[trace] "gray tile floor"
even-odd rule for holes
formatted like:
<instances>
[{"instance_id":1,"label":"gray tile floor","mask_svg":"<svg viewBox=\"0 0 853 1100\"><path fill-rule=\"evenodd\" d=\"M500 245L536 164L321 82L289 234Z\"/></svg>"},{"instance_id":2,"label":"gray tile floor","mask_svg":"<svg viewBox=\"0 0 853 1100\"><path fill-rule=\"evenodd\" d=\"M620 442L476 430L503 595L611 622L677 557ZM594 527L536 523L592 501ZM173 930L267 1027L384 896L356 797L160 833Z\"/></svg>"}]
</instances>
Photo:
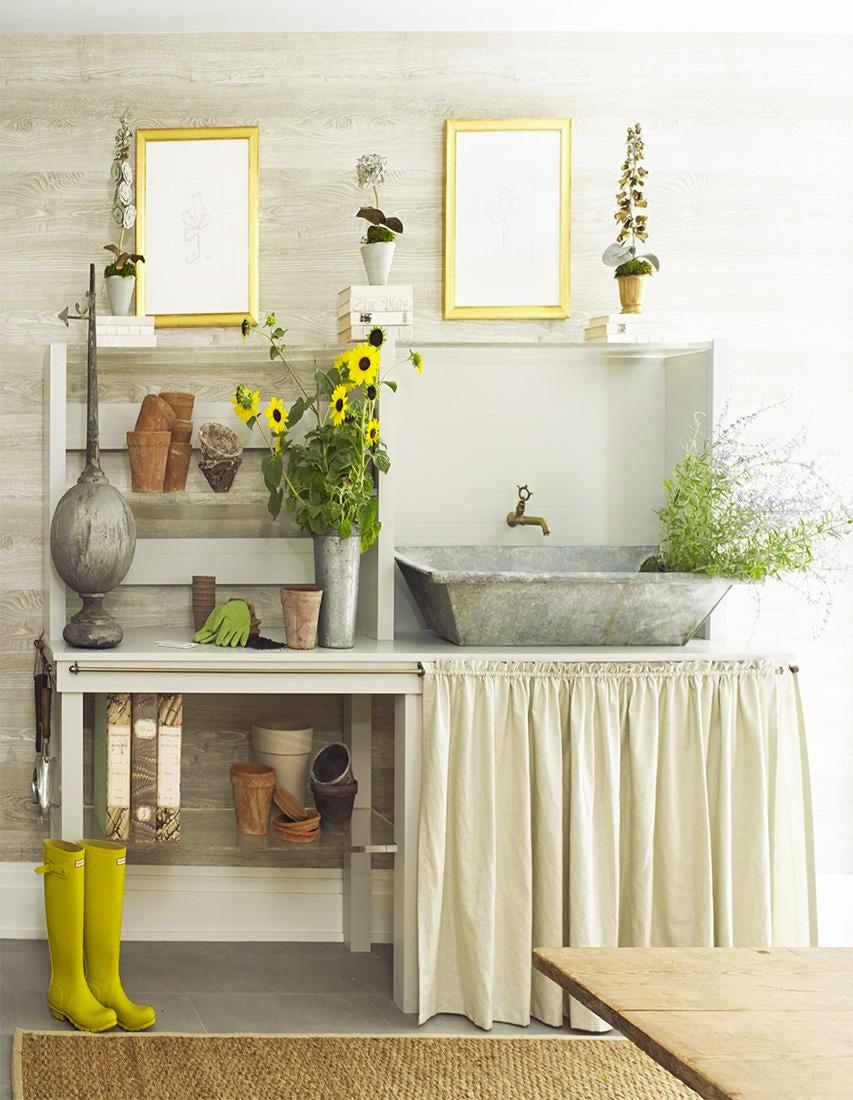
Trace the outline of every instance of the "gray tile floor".
<instances>
[{"instance_id":1,"label":"gray tile floor","mask_svg":"<svg viewBox=\"0 0 853 1100\"><path fill-rule=\"evenodd\" d=\"M486 1034L461 1016L438 1016L419 1029L416 1016L401 1014L392 1001L392 956L390 946L376 945L370 954L351 954L342 944L246 943L133 942L122 945L122 976L125 989L136 1000L154 1005L159 1016L154 1029L166 1031L286 1033L313 1032ZM46 998L50 966L46 941L0 940L0 1100L10 1097L11 1034L16 1027L65 1030L70 1026L49 1016ZM534 1022L527 1029L499 1023L489 1034L569 1036L575 1033Z\"/></svg>"}]
</instances>

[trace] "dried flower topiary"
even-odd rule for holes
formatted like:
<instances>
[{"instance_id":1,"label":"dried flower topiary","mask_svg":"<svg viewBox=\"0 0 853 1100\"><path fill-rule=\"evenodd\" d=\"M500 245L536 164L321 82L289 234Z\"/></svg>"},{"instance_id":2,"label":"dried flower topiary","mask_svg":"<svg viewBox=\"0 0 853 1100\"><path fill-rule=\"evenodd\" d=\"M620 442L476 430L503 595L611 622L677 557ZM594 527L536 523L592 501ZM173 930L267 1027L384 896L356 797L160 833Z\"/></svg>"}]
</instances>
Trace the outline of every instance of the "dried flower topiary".
<instances>
[{"instance_id":1,"label":"dried flower topiary","mask_svg":"<svg viewBox=\"0 0 853 1100\"><path fill-rule=\"evenodd\" d=\"M646 213L647 202L643 188L648 172L640 163L644 158L644 143L639 122L627 130L626 158L621 167L620 190L617 196L617 210L614 216L619 226L616 243L607 248L601 258L606 265L616 267L615 275L648 274L660 269L657 256L650 253L637 256L637 241L645 241L648 237Z\"/></svg>"},{"instance_id":2,"label":"dried flower topiary","mask_svg":"<svg viewBox=\"0 0 853 1100\"><path fill-rule=\"evenodd\" d=\"M126 230L132 229L136 221L136 211L133 186L134 172L129 158L134 134L128 125L127 115L122 115L114 141L114 156L111 168L111 177L115 185L113 201L113 219L120 228L119 242L117 246L110 244L103 247L114 253L116 260L105 269L105 276L116 275L130 276L135 274L135 262L144 261L143 256L122 251L123 238Z\"/></svg>"},{"instance_id":3,"label":"dried flower topiary","mask_svg":"<svg viewBox=\"0 0 853 1100\"><path fill-rule=\"evenodd\" d=\"M380 208L380 199L379 188L385 181L388 159L378 153L362 154L356 164L356 173L358 182L361 187L371 187L374 193L375 207L361 207L356 216L371 222L362 243L393 242L397 234L404 232L401 220L394 216L386 216Z\"/></svg>"}]
</instances>

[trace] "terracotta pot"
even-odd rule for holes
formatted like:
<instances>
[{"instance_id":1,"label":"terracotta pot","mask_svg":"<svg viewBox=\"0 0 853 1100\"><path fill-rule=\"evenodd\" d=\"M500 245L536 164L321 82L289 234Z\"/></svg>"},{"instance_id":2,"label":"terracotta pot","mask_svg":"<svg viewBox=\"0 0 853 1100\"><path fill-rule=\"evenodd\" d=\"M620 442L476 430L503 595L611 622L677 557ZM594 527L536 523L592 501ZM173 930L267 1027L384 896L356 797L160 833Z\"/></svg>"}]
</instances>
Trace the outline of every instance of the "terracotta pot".
<instances>
[{"instance_id":1,"label":"terracotta pot","mask_svg":"<svg viewBox=\"0 0 853 1100\"><path fill-rule=\"evenodd\" d=\"M216 598L216 580L215 576L195 575L192 579L192 610L194 627L196 631L202 627L215 606Z\"/></svg>"},{"instance_id":2,"label":"terracotta pot","mask_svg":"<svg viewBox=\"0 0 853 1100\"><path fill-rule=\"evenodd\" d=\"M149 394L143 400L135 427L135 432L154 432L167 431L171 433L176 419L174 411L169 404L157 395Z\"/></svg>"},{"instance_id":3,"label":"terracotta pot","mask_svg":"<svg viewBox=\"0 0 853 1100\"><path fill-rule=\"evenodd\" d=\"M649 277L646 275L624 275L615 277L619 288L620 301L622 306L621 313L626 314L638 314L642 312L642 303L645 280Z\"/></svg>"},{"instance_id":4,"label":"terracotta pot","mask_svg":"<svg viewBox=\"0 0 853 1100\"><path fill-rule=\"evenodd\" d=\"M130 461L132 491L137 492L163 492L166 468L171 440L169 431L134 431L127 433L127 444Z\"/></svg>"},{"instance_id":5,"label":"terracotta pot","mask_svg":"<svg viewBox=\"0 0 853 1100\"><path fill-rule=\"evenodd\" d=\"M164 483L164 492L180 492L185 491L192 452L192 444L188 442L177 442L172 439L169 448Z\"/></svg>"},{"instance_id":6,"label":"terracotta pot","mask_svg":"<svg viewBox=\"0 0 853 1100\"><path fill-rule=\"evenodd\" d=\"M232 459L228 459L215 462L210 462L203 459L199 461L199 468L215 493L229 492L241 463L242 457Z\"/></svg>"},{"instance_id":7,"label":"terracotta pot","mask_svg":"<svg viewBox=\"0 0 853 1100\"><path fill-rule=\"evenodd\" d=\"M195 398L194 394L186 392L172 391L161 391L160 396L163 400L167 402L174 411L176 418L186 420L191 420Z\"/></svg>"},{"instance_id":8,"label":"terracotta pot","mask_svg":"<svg viewBox=\"0 0 853 1100\"><path fill-rule=\"evenodd\" d=\"M275 785L275 773L273 769L261 764L247 763L235 763L230 766L230 773L235 809L237 831L251 835L262 835L269 832L269 819Z\"/></svg>"},{"instance_id":9,"label":"terracotta pot","mask_svg":"<svg viewBox=\"0 0 853 1100\"><path fill-rule=\"evenodd\" d=\"M355 799L358 789L358 782L353 779L350 783L337 785L318 783L312 780L311 786L316 808L320 813L324 821L339 822L347 821L351 818Z\"/></svg>"},{"instance_id":10,"label":"terracotta pot","mask_svg":"<svg viewBox=\"0 0 853 1100\"><path fill-rule=\"evenodd\" d=\"M312 764L310 773L312 784L316 782L322 785L332 785L345 784L352 781L351 759L349 749L345 744L339 742L327 745L317 753Z\"/></svg>"},{"instance_id":11,"label":"terracotta pot","mask_svg":"<svg viewBox=\"0 0 853 1100\"><path fill-rule=\"evenodd\" d=\"M310 650L316 647L319 614L324 591L318 586L307 584L294 584L281 587L280 592L287 646L292 649L303 650Z\"/></svg>"},{"instance_id":12,"label":"terracotta pot","mask_svg":"<svg viewBox=\"0 0 853 1100\"><path fill-rule=\"evenodd\" d=\"M275 726L252 726L251 742L254 755L257 761L273 768L277 777L277 786L293 795L295 799L302 800L305 794L314 733L312 726L295 722L291 723L280 722Z\"/></svg>"},{"instance_id":13,"label":"terracotta pot","mask_svg":"<svg viewBox=\"0 0 853 1100\"><path fill-rule=\"evenodd\" d=\"M193 423L191 419L186 419L176 418L172 431L172 438L173 442L190 443L192 439Z\"/></svg>"}]
</instances>

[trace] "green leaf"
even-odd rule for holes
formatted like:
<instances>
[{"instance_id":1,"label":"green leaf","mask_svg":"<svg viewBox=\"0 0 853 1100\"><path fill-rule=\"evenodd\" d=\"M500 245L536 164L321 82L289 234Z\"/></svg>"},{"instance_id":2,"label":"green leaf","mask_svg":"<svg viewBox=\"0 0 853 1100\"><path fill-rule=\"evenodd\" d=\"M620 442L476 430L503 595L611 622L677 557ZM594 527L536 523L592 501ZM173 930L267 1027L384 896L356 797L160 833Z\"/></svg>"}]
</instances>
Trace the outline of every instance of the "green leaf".
<instances>
[{"instance_id":1,"label":"green leaf","mask_svg":"<svg viewBox=\"0 0 853 1100\"><path fill-rule=\"evenodd\" d=\"M352 533L352 524L348 518L343 518L340 524L340 536L345 539L350 537Z\"/></svg>"},{"instance_id":2,"label":"green leaf","mask_svg":"<svg viewBox=\"0 0 853 1100\"><path fill-rule=\"evenodd\" d=\"M285 330L279 327L273 331L272 336L273 339L279 340L283 338L285 334Z\"/></svg>"},{"instance_id":3,"label":"green leaf","mask_svg":"<svg viewBox=\"0 0 853 1100\"><path fill-rule=\"evenodd\" d=\"M375 465L381 472L386 473L390 470L390 459L386 451L378 450L373 453L373 461Z\"/></svg>"},{"instance_id":4,"label":"green leaf","mask_svg":"<svg viewBox=\"0 0 853 1100\"><path fill-rule=\"evenodd\" d=\"M277 348L272 344L269 350L269 357L271 361L277 358L278 354Z\"/></svg>"},{"instance_id":5,"label":"green leaf","mask_svg":"<svg viewBox=\"0 0 853 1100\"><path fill-rule=\"evenodd\" d=\"M273 519L277 518L281 511L284 494L280 488L270 493L268 504L268 509Z\"/></svg>"},{"instance_id":6,"label":"green leaf","mask_svg":"<svg viewBox=\"0 0 853 1100\"><path fill-rule=\"evenodd\" d=\"M251 429L253 428L257 421L257 416L251 416L246 423L248 428Z\"/></svg>"},{"instance_id":7,"label":"green leaf","mask_svg":"<svg viewBox=\"0 0 853 1100\"><path fill-rule=\"evenodd\" d=\"M396 381L388 379L382 381L382 385L387 386L392 392L396 393L398 388Z\"/></svg>"},{"instance_id":8,"label":"green leaf","mask_svg":"<svg viewBox=\"0 0 853 1100\"><path fill-rule=\"evenodd\" d=\"M283 463L282 456L277 453L268 453L262 461L261 468L266 486L271 493L277 490L280 485L283 474Z\"/></svg>"}]
</instances>

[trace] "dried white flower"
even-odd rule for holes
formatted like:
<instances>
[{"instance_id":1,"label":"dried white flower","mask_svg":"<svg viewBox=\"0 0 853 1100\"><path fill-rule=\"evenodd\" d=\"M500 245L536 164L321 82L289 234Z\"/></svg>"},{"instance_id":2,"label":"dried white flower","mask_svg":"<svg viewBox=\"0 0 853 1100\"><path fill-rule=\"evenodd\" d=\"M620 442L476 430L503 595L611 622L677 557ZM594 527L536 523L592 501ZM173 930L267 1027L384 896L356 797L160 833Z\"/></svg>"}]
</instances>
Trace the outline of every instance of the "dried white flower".
<instances>
[{"instance_id":1,"label":"dried white flower","mask_svg":"<svg viewBox=\"0 0 853 1100\"><path fill-rule=\"evenodd\" d=\"M122 224L124 229L129 229L134 226L136 219L136 208L134 205L130 205L124 209Z\"/></svg>"},{"instance_id":2,"label":"dried white flower","mask_svg":"<svg viewBox=\"0 0 853 1100\"><path fill-rule=\"evenodd\" d=\"M387 169L388 158L376 153L369 153L361 155L356 164L356 173L359 186L364 188L369 187L378 188L384 183Z\"/></svg>"}]
</instances>

